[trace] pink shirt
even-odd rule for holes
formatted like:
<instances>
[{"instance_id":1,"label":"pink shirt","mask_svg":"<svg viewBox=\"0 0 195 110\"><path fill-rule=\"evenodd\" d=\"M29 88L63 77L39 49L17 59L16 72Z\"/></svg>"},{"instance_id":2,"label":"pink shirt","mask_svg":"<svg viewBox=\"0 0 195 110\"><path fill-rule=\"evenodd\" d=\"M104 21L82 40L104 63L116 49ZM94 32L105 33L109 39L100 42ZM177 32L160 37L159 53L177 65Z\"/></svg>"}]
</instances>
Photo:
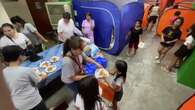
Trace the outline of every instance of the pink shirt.
<instances>
[{"instance_id":1,"label":"pink shirt","mask_svg":"<svg viewBox=\"0 0 195 110\"><path fill-rule=\"evenodd\" d=\"M84 30L84 32L82 33L87 34L93 33L93 30L91 30L91 26L93 29L95 26L94 20L91 20L90 22L85 19L82 23L82 27Z\"/></svg>"}]
</instances>

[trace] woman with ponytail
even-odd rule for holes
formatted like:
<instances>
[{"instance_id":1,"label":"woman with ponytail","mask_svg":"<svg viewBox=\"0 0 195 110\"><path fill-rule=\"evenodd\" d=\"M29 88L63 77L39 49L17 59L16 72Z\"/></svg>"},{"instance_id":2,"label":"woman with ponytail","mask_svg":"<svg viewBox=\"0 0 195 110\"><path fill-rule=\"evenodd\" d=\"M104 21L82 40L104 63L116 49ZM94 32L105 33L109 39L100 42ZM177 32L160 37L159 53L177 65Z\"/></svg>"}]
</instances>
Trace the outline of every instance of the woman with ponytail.
<instances>
[{"instance_id":1,"label":"woman with ponytail","mask_svg":"<svg viewBox=\"0 0 195 110\"><path fill-rule=\"evenodd\" d=\"M87 62L94 63L99 68L103 67L102 66L89 57L83 54L83 44L83 40L78 37L74 36L69 39L68 38L64 44L63 54L64 58L64 62L62 70L61 80L66 84L67 84L68 88L69 88L74 92L74 96L75 98L76 94L78 91L77 89L78 81L87 76L83 73L83 61L85 60Z\"/></svg>"}]
</instances>

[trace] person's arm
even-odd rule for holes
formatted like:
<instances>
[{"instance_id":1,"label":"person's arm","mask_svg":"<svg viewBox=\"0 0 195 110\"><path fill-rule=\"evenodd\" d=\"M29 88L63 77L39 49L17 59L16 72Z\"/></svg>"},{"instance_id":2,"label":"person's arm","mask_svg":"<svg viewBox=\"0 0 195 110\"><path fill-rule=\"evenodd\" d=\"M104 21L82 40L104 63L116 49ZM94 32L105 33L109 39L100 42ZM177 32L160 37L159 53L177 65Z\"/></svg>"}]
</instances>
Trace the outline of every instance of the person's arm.
<instances>
[{"instance_id":1,"label":"person's arm","mask_svg":"<svg viewBox=\"0 0 195 110\"><path fill-rule=\"evenodd\" d=\"M192 44L188 44L187 42L187 49L189 49L189 50L193 48L193 45Z\"/></svg>"},{"instance_id":2,"label":"person's arm","mask_svg":"<svg viewBox=\"0 0 195 110\"><path fill-rule=\"evenodd\" d=\"M126 39L129 39L131 35L132 31L132 29L129 29L128 33L127 31Z\"/></svg>"},{"instance_id":3,"label":"person's arm","mask_svg":"<svg viewBox=\"0 0 195 110\"><path fill-rule=\"evenodd\" d=\"M166 43L171 44L169 43L173 43L179 40L177 39L175 39L171 41L167 41Z\"/></svg>"},{"instance_id":4,"label":"person's arm","mask_svg":"<svg viewBox=\"0 0 195 110\"><path fill-rule=\"evenodd\" d=\"M159 6L157 11L158 15L160 15L160 10Z\"/></svg>"},{"instance_id":5,"label":"person's arm","mask_svg":"<svg viewBox=\"0 0 195 110\"><path fill-rule=\"evenodd\" d=\"M48 42L48 40L44 38L32 24L28 23L26 25L28 30L37 36L38 38L39 39L45 42Z\"/></svg>"},{"instance_id":6,"label":"person's arm","mask_svg":"<svg viewBox=\"0 0 195 110\"><path fill-rule=\"evenodd\" d=\"M74 81L78 81L88 76L86 75L73 75L75 76L71 76L70 79L72 79ZM80 74L79 72L78 74Z\"/></svg>"},{"instance_id":7,"label":"person's arm","mask_svg":"<svg viewBox=\"0 0 195 110\"><path fill-rule=\"evenodd\" d=\"M165 42L164 36L165 36L169 33L170 27L171 26L166 26L168 27L164 28L161 34L161 42Z\"/></svg>"},{"instance_id":8,"label":"person's arm","mask_svg":"<svg viewBox=\"0 0 195 110\"><path fill-rule=\"evenodd\" d=\"M0 49L2 49L5 45L1 37L0 39Z\"/></svg>"},{"instance_id":9,"label":"person's arm","mask_svg":"<svg viewBox=\"0 0 195 110\"><path fill-rule=\"evenodd\" d=\"M73 25L71 26L75 26L73 28L73 32L78 35L82 36L83 35L81 31L76 27L72 19L71 18L69 22Z\"/></svg>"},{"instance_id":10,"label":"person's arm","mask_svg":"<svg viewBox=\"0 0 195 110\"><path fill-rule=\"evenodd\" d=\"M161 42L165 42L164 35L165 34L161 33L160 38L161 38Z\"/></svg>"},{"instance_id":11,"label":"person's arm","mask_svg":"<svg viewBox=\"0 0 195 110\"><path fill-rule=\"evenodd\" d=\"M114 84L110 84L107 80L104 80L104 83L114 91L117 92L121 90L121 87L116 84L112 83Z\"/></svg>"},{"instance_id":12,"label":"person's arm","mask_svg":"<svg viewBox=\"0 0 195 110\"><path fill-rule=\"evenodd\" d=\"M127 36L130 36L131 35L131 31L130 30L127 34Z\"/></svg>"},{"instance_id":13,"label":"person's arm","mask_svg":"<svg viewBox=\"0 0 195 110\"><path fill-rule=\"evenodd\" d=\"M91 20L90 24L91 22L91 30L93 31L95 27L95 23L94 20Z\"/></svg>"},{"instance_id":14,"label":"person's arm","mask_svg":"<svg viewBox=\"0 0 195 110\"><path fill-rule=\"evenodd\" d=\"M28 37L21 33L17 33L21 35L19 36L22 37L25 41L27 45L27 46L32 45L32 43Z\"/></svg>"},{"instance_id":15,"label":"person's arm","mask_svg":"<svg viewBox=\"0 0 195 110\"><path fill-rule=\"evenodd\" d=\"M40 37L38 38L45 42L47 43L49 41L43 37L37 30L36 32L33 33L38 37Z\"/></svg>"},{"instance_id":16,"label":"person's arm","mask_svg":"<svg viewBox=\"0 0 195 110\"><path fill-rule=\"evenodd\" d=\"M74 33L81 36L83 35L81 31L75 26L74 27Z\"/></svg>"},{"instance_id":17,"label":"person's arm","mask_svg":"<svg viewBox=\"0 0 195 110\"><path fill-rule=\"evenodd\" d=\"M76 106L75 105L76 110L80 110L80 108L79 108Z\"/></svg>"},{"instance_id":18,"label":"person's arm","mask_svg":"<svg viewBox=\"0 0 195 110\"><path fill-rule=\"evenodd\" d=\"M166 42L169 43L174 43L180 39L181 35L181 31L176 32L176 35L174 37L175 39L171 41Z\"/></svg>"},{"instance_id":19,"label":"person's arm","mask_svg":"<svg viewBox=\"0 0 195 110\"><path fill-rule=\"evenodd\" d=\"M57 30L58 36L58 40L63 41L64 41L64 37L63 28L62 24L63 25L61 20L59 20L58 23Z\"/></svg>"},{"instance_id":20,"label":"person's arm","mask_svg":"<svg viewBox=\"0 0 195 110\"><path fill-rule=\"evenodd\" d=\"M122 87L122 85L124 81L122 77L118 78L117 79L117 80L112 83L112 87L115 92L121 91Z\"/></svg>"},{"instance_id":21,"label":"person's arm","mask_svg":"<svg viewBox=\"0 0 195 110\"><path fill-rule=\"evenodd\" d=\"M84 34L84 28L85 22L84 24L85 21L83 19L82 26L82 31Z\"/></svg>"},{"instance_id":22,"label":"person's arm","mask_svg":"<svg viewBox=\"0 0 195 110\"><path fill-rule=\"evenodd\" d=\"M58 36L61 38L63 38L64 35L63 32L58 32Z\"/></svg>"},{"instance_id":23,"label":"person's arm","mask_svg":"<svg viewBox=\"0 0 195 110\"><path fill-rule=\"evenodd\" d=\"M113 90L116 92L120 91L121 89L121 87L117 85L113 84L111 85Z\"/></svg>"},{"instance_id":24,"label":"person's arm","mask_svg":"<svg viewBox=\"0 0 195 110\"><path fill-rule=\"evenodd\" d=\"M192 36L188 36L185 40L186 43L185 43L187 47L189 50L193 48L193 40Z\"/></svg>"},{"instance_id":25,"label":"person's arm","mask_svg":"<svg viewBox=\"0 0 195 110\"><path fill-rule=\"evenodd\" d=\"M87 76L85 75L79 75L82 73L77 73L75 72L75 68L73 66L72 62L70 58L64 58L65 60L64 59L62 66L63 64L62 73L62 79L67 79L67 78L74 81L78 81Z\"/></svg>"},{"instance_id":26,"label":"person's arm","mask_svg":"<svg viewBox=\"0 0 195 110\"><path fill-rule=\"evenodd\" d=\"M30 70L29 73L30 80L36 85L40 82L48 77L47 74L39 74L34 71L35 70Z\"/></svg>"},{"instance_id":27,"label":"person's arm","mask_svg":"<svg viewBox=\"0 0 195 110\"><path fill-rule=\"evenodd\" d=\"M83 54L82 56L84 57L85 61L91 63L95 64L98 68L103 68L103 66L98 63L94 60L86 55Z\"/></svg>"}]
</instances>

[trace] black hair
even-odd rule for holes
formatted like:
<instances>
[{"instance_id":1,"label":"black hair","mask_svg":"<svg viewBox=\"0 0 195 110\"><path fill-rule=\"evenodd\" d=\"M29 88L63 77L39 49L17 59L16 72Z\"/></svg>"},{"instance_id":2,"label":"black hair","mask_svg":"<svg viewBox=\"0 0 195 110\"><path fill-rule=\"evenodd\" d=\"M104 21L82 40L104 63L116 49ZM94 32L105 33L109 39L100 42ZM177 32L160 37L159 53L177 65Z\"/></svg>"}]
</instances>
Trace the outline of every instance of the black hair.
<instances>
[{"instance_id":1,"label":"black hair","mask_svg":"<svg viewBox=\"0 0 195 110\"><path fill-rule=\"evenodd\" d=\"M4 58L5 61L8 62L17 61L17 60L22 53L23 50L18 46L14 45L10 45L12 46L7 46L2 49L2 54Z\"/></svg>"},{"instance_id":2,"label":"black hair","mask_svg":"<svg viewBox=\"0 0 195 110\"><path fill-rule=\"evenodd\" d=\"M23 25L21 26L24 26L26 22L25 21L25 20L18 16L13 16L15 17L11 17L11 19L10 19L13 24L19 23Z\"/></svg>"},{"instance_id":3,"label":"black hair","mask_svg":"<svg viewBox=\"0 0 195 110\"><path fill-rule=\"evenodd\" d=\"M177 11L173 14L176 16L180 16L181 14L181 12L179 11Z\"/></svg>"},{"instance_id":4,"label":"black hair","mask_svg":"<svg viewBox=\"0 0 195 110\"><path fill-rule=\"evenodd\" d=\"M126 78L128 66L126 62L122 60L117 60L115 63L115 67L118 71L119 72L121 73L119 74L117 74L114 80L116 81L119 77L123 77L123 78L125 82Z\"/></svg>"},{"instance_id":5,"label":"black hair","mask_svg":"<svg viewBox=\"0 0 195 110\"><path fill-rule=\"evenodd\" d=\"M11 29L15 29L13 25L9 23L6 23L2 24L1 28L3 29L5 27L10 27Z\"/></svg>"},{"instance_id":6,"label":"black hair","mask_svg":"<svg viewBox=\"0 0 195 110\"><path fill-rule=\"evenodd\" d=\"M69 40L68 38L64 44L63 52L63 56L67 56L66 55L68 52L69 51L72 49L79 49L80 48L81 49L83 41L80 37L76 36L72 36Z\"/></svg>"},{"instance_id":7,"label":"black hair","mask_svg":"<svg viewBox=\"0 0 195 110\"><path fill-rule=\"evenodd\" d=\"M86 16L88 16L92 17L92 14L88 12L84 15Z\"/></svg>"},{"instance_id":8,"label":"black hair","mask_svg":"<svg viewBox=\"0 0 195 110\"><path fill-rule=\"evenodd\" d=\"M79 83L78 91L80 95L83 99L84 103L84 110L95 110L95 105L97 101L101 101L101 98L99 96L99 90L98 81L95 77L91 76L87 76L89 77L86 77L80 80Z\"/></svg>"},{"instance_id":9,"label":"black hair","mask_svg":"<svg viewBox=\"0 0 195 110\"><path fill-rule=\"evenodd\" d=\"M179 17L175 19L174 22L176 22L179 18L181 21L181 22L179 26L176 28L180 28L183 24L184 22L184 18L183 17Z\"/></svg>"},{"instance_id":10,"label":"black hair","mask_svg":"<svg viewBox=\"0 0 195 110\"><path fill-rule=\"evenodd\" d=\"M139 22L140 23L140 27L142 27L142 20L140 19L135 22Z\"/></svg>"},{"instance_id":11,"label":"black hair","mask_svg":"<svg viewBox=\"0 0 195 110\"><path fill-rule=\"evenodd\" d=\"M2 28L0 26L0 38L4 35L3 32Z\"/></svg>"},{"instance_id":12,"label":"black hair","mask_svg":"<svg viewBox=\"0 0 195 110\"><path fill-rule=\"evenodd\" d=\"M63 12L63 18L69 20L70 20L71 16L69 12L65 12L64 14Z\"/></svg>"}]
</instances>

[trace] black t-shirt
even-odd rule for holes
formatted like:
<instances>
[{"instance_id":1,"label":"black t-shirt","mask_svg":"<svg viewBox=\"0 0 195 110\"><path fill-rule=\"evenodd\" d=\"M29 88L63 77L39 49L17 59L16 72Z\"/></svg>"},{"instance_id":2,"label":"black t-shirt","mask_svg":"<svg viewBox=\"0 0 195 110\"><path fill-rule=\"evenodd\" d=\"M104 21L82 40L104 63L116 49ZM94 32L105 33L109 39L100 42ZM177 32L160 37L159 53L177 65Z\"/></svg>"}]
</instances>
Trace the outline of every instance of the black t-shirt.
<instances>
[{"instance_id":1,"label":"black t-shirt","mask_svg":"<svg viewBox=\"0 0 195 110\"><path fill-rule=\"evenodd\" d=\"M139 29L132 28L131 31L131 36L130 41L135 41L139 40L140 35L144 32L143 31L141 28Z\"/></svg>"},{"instance_id":2,"label":"black t-shirt","mask_svg":"<svg viewBox=\"0 0 195 110\"><path fill-rule=\"evenodd\" d=\"M170 26L166 27L162 32L164 34L164 38L165 42L170 41L177 39L180 39L181 33L182 33L179 28L174 29ZM174 42L169 45L173 45L176 43Z\"/></svg>"}]
</instances>

